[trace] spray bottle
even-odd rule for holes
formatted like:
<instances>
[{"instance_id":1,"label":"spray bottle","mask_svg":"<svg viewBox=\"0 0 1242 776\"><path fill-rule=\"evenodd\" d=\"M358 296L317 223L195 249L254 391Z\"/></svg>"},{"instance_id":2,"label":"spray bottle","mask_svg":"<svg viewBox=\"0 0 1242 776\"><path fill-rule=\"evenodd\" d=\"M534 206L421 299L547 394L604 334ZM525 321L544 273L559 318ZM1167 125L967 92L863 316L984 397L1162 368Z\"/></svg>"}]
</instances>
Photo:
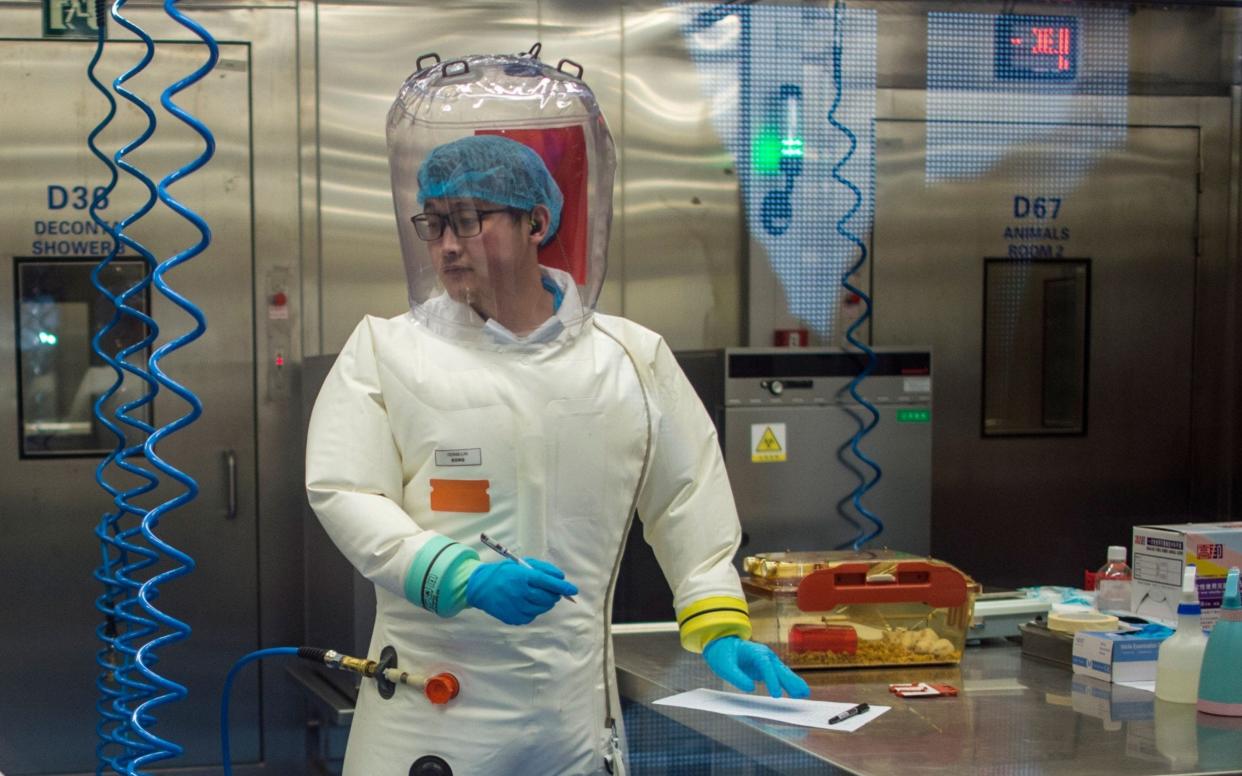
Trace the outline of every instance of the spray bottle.
<instances>
[{"instance_id":1,"label":"spray bottle","mask_svg":"<svg viewBox=\"0 0 1242 776\"><path fill-rule=\"evenodd\" d=\"M1198 696L1201 669L1207 639L1203 632L1196 583L1196 570L1194 566L1187 566L1184 571L1180 602L1177 609L1178 621L1176 632L1160 645L1157 662L1156 695L1159 699L1179 703L1195 703Z\"/></svg>"},{"instance_id":2,"label":"spray bottle","mask_svg":"<svg viewBox=\"0 0 1242 776\"><path fill-rule=\"evenodd\" d=\"M1239 597L1239 568L1231 567L1228 572L1224 597L1218 620L1214 626L1205 651L1199 686L1198 711L1212 714L1242 717L1242 673L1238 670L1242 662L1242 604Z\"/></svg>"}]
</instances>

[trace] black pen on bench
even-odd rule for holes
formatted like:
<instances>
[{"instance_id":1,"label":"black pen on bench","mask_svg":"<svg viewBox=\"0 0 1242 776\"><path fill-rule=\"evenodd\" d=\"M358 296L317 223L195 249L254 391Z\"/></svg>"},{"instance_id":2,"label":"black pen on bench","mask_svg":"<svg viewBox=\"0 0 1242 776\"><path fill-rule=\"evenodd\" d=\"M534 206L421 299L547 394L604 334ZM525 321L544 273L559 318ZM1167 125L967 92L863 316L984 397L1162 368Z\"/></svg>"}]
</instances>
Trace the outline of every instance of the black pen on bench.
<instances>
[{"instance_id":1,"label":"black pen on bench","mask_svg":"<svg viewBox=\"0 0 1242 776\"><path fill-rule=\"evenodd\" d=\"M837 724L853 717L865 713L870 709L868 703L860 703L832 717L828 721L828 725Z\"/></svg>"}]
</instances>

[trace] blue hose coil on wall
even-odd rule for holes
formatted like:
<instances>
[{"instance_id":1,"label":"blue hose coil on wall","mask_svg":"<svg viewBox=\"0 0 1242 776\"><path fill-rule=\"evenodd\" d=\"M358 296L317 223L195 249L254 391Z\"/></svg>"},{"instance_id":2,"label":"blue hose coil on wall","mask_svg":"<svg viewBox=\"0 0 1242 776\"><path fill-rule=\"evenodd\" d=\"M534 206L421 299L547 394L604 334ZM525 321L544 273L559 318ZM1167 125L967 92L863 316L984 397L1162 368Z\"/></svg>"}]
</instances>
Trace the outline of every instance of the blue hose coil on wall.
<instances>
[{"instance_id":1,"label":"blue hose coil on wall","mask_svg":"<svg viewBox=\"0 0 1242 776\"><path fill-rule=\"evenodd\" d=\"M90 216L113 236L113 250L92 272L92 282L115 309L112 319L92 338L92 348L114 371L117 379L94 406L95 418L117 438L114 449L97 468L96 479L113 500L117 510L104 515L96 529L104 561L94 575L105 588L96 605L105 617L97 632L104 645L96 659L102 671L97 682L100 693L96 773L142 774L141 767L180 756L184 748L153 733L158 707L185 698L187 688L156 672L160 649L190 636L190 626L156 608L160 585L193 571L194 559L161 540L155 532L162 517L196 498L198 487L193 478L164 461L156 451L159 442L193 422L203 410L195 394L171 378L161 367L159 361L202 336L207 324L201 311L166 282L168 271L201 254L212 238L206 221L170 195L167 187L204 166L214 153L215 141L207 127L173 102L173 97L201 80L218 62L218 46L207 31L176 8L176 0L165 0L164 12L208 46L208 61L161 93L162 107L200 134L206 144L203 153L156 184L124 158L155 134L155 113L124 85L154 58L154 42L143 30L120 14L127 0L116 0L110 16L142 41L146 49L138 64L115 80L112 88L144 113L148 126L140 136L117 152L113 165L94 142L116 114L116 102L94 73L107 39L101 1L96 6L100 39L87 76L108 101L109 112L88 138L89 149L108 167L110 181L92 203ZM200 241L162 262L125 232L127 228L150 211L157 199L198 228ZM193 328L156 349L143 369L129 362L130 356L148 351L159 333L155 321L129 303L151 286L194 320ZM148 199L131 215L112 226L98 216L101 201L115 189L118 167L146 186ZM141 255L149 271L139 282L117 295L99 277L125 244ZM158 428L129 413L152 403L161 385L189 405L188 413ZM147 335L112 355L104 347L108 333L127 315L142 322ZM145 383L144 395L117 408L114 421L106 416L105 405L119 390L127 372ZM181 485L184 492L148 510L136 505L135 499L159 486L159 472ZM140 478L141 484L125 491L111 484L105 474L112 465ZM164 560L173 566L142 580L140 572ZM156 472L129 460L141 453ZM139 439L130 444L130 431Z\"/></svg>"},{"instance_id":2,"label":"blue hose coil on wall","mask_svg":"<svg viewBox=\"0 0 1242 776\"><path fill-rule=\"evenodd\" d=\"M122 629L117 603L125 596L125 588L117 576L118 567L126 564L129 552L116 539L124 509L119 506L117 511L104 513L95 531L101 543L102 563L93 576L104 586L104 592L96 601L96 607L106 618L95 632L104 645L95 657L101 670L96 683L100 696L95 708L102 718L96 729L100 741L96 749L98 774L108 765L116 770L110 747L117 744L124 750L126 745L120 733L129 716L117 711L115 705L125 694L115 683L115 672L120 654L117 639ZM97 215L101 204L114 190L117 180L116 166L100 151L95 141L116 114L116 100L96 76L95 70L102 56L106 33L105 24L97 23L99 34L95 51L87 69L88 78L108 102L109 111L87 138L88 149L108 168L109 183L97 190L88 212L91 218L112 236L113 249L91 272L92 285L111 303L116 313L91 340L92 351L113 369L116 380L93 405L94 416L117 439L114 448L96 468L96 481L114 501L126 496L125 492L111 485L105 476L107 469L125 447L126 433L104 412L104 405L119 391L124 375L117 359L102 349L107 334L121 321L123 303L101 281L101 273L117 255L116 233L111 224Z\"/></svg>"},{"instance_id":3,"label":"blue hose coil on wall","mask_svg":"<svg viewBox=\"0 0 1242 776\"><path fill-rule=\"evenodd\" d=\"M197 158L166 176L157 187L159 200L193 224L200 234L198 242L161 262L154 272L152 282L157 290L194 319L195 325L192 329L158 348L149 360L150 371L160 385L183 399L190 407L189 413L151 432L144 445L144 452L149 461L161 472L184 486L185 492L149 510L142 521L142 534L147 541L179 565L154 576L143 583L138 595L142 609L168 631L140 647L135 661L143 676L158 687L163 693L146 701L134 710L131 720L136 732L155 749L137 758L131 768L131 773L138 774L138 767L175 757L183 752L182 747L153 733L144 721L158 706L179 700L187 696L185 687L155 672L158 648L187 639L191 631L187 624L159 610L154 604L159 592L159 585L189 573L195 566L191 557L161 540L154 531L165 514L191 501L197 496L198 486L194 479L162 459L155 450L159 442L196 420L202 412L201 402L192 392L172 379L160 366L161 360L202 336L206 329L205 317L199 309L166 282L165 274L203 252L210 243L211 233L206 221L170 195L167 187L202 167L215 154L214 138L206 126L173 102L172 97L195 84L213 69L218 60L218 46L207 31L176 8L176 0L165 0L164 10L173 20L192 32L207 45L209 54L206 62L189 75L168 87L161 95L162 106L204 138L205 149Z\"/></svg>"},{"instance_id":4,"label":"blue hose coil on wall","mask_svg":"<svg viewBox=\"0 0 1242 776\"><path fill-rule=\"evenodd\" d=\"M157 262L151 251L128 235L125 230L151 210L156 200L154 184L125 158L154 135L156 120L149 106L125 87L125 83L143 71L155 54L152 39L118 14L123 0L113 9L113 19L139 36L146 48L139 62L113 81L113 89L142 112L148 124L140 135L115 153L115 164L98 150L95 141L115 115L116 101L94 74L106 39L106 25L99 18L99 39L87 76L108 101L109 111L87 140L91 150L108 167L110 179L102 194L91 202L91 217L114 237L112 252L92 271L92 282L117 310L112 318L92 339L92 349L115 370L116 380L94 406L95 417L117 438L115 448L98 466L95 478L113 499L117 511L105 514L96 530L104 561L95 576L106 588L96 605L106 617L98 632L105 646L96 657L102 671L97 681L101 695L98 706L102 719L98 727L97 772L127 773L134 758L150 749L133 731L131 720L134 709L152 694L153 687L136 674L137 646L157 630L157 624L138 610L139 572L159 562L159 554L140 542L140 522L146 512L135 500L158 487L158 475L132 459L143 454L143 444L154 428L133 412L153 403L159 387L143 363L135 364L129 359L136 354L145 354L157 338L158 328L152 318L129 302L147 289ZM123 169L147 188L147 200L132 214L111 225L97 215L101 200L111 194L117 182L117 168ZM99 279L100 275L125 244L141 257L147 270L138 283L116 296ZM145 336L113 355L104 351L105 337L125 317L135 318L144 326ZM118 392L127 373L143 383L143 395L116 408L114 423L105 416L104 405ZM105 475L111 465L141 480L138 485L122 490L110 484Z\"/></svg>"},{"instance_id":5,"label":"blue hose coil on wall","mask_svg":"<svg viewBox=\"0 0 1242 776\"><path fill-rule=\"evenodd\" d=\"M878 410L859 392L859 386L873 371L877 362L874 352L861 340L856 337L856 332L870 319L872 308L870 297L860 288L853 285L850 280L865 264L867 253L866 244L848 228L847 224L859 210L863 202L863 195L856 185L840 173L857 150L857 137L847 126L837 120L836 115L842 96L842 71L843 25L840 18L843 3L837 2L833 9L832 69L834 94L832 104L827 115L830 125L847 137L849 144L847 152L832 166L832 179L849 189L854 198L854 204L836 220L836 232L858 248L858 258L840 280L842 287L859 297L863 304L863 313L845 330L846 341L866 355L866 363L848 385L848 393L871 416L869 421L860 420L860 427L850 441L849 448L856 458L873 471L874 476L868 479L864 476L852 495L851 500L856 511L875 526L870 532L861 530L850 545L856 551L881 534L884 528L883 522L862 504L862 497L880 481L882 474L880 466L860 450L860 443L878 424L880 417Z\"/></svg>"}]
</instances>

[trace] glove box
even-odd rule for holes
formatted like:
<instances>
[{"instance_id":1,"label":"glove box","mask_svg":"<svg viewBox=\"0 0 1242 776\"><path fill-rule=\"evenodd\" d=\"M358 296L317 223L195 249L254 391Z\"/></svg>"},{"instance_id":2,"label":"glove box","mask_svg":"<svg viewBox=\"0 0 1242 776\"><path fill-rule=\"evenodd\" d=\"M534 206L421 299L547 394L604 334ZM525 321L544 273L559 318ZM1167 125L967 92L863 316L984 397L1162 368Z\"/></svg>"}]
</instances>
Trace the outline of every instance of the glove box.
<instances>
[{"instance_id":1,"label":"glove box","mask_svg":"<svg viewBox=\"0 0 1242 776\"><path fill-rule=\"evenodd\" d=\"M980 585L952 565L934 559L884 550L871 552L834 551L760 554L745 558L742 584L748 600L754 640L768 645L792 668L830 668L959 663Z\"/></svg>"}]
</instances>

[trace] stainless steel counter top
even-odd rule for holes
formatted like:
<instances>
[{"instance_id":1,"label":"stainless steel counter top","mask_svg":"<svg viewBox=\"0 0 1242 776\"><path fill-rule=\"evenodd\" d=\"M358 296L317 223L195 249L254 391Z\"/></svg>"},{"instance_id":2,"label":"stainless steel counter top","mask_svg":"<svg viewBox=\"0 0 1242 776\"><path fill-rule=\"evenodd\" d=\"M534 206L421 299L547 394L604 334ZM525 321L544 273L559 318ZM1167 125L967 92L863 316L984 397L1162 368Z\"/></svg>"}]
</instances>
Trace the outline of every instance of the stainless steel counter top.
<instances>
[{"instance_id":1,"label":"stainless steel counter top","mask_svg":"<svg viewBox=\"0 0 1242 776\"><path fill-rule=\"evenodd\" d=\"M814 766L814 773L880 775L1031 774L1101 776L1145 776L1153 774L1242 774L1242 719L1198 714L1192 705L1165 703L1148 693L1071 675L1070 669L1022 657L1018 645L1001 641L969 647L960 667L810 671L801 674L811 684L814 699L891 706L891 710L855 733L823 731L686 709L649 705L656 699L698 687L729 689L711 673L700 657L681 650L675 632L614 634L618 675L622 695L751 758L769 757L776 750L787 750ZM960 690L957 698L901 699L888 692L890 682L947 682ZM630 748L643 745L631 739Z\"/></svg>"}]
</instances>

